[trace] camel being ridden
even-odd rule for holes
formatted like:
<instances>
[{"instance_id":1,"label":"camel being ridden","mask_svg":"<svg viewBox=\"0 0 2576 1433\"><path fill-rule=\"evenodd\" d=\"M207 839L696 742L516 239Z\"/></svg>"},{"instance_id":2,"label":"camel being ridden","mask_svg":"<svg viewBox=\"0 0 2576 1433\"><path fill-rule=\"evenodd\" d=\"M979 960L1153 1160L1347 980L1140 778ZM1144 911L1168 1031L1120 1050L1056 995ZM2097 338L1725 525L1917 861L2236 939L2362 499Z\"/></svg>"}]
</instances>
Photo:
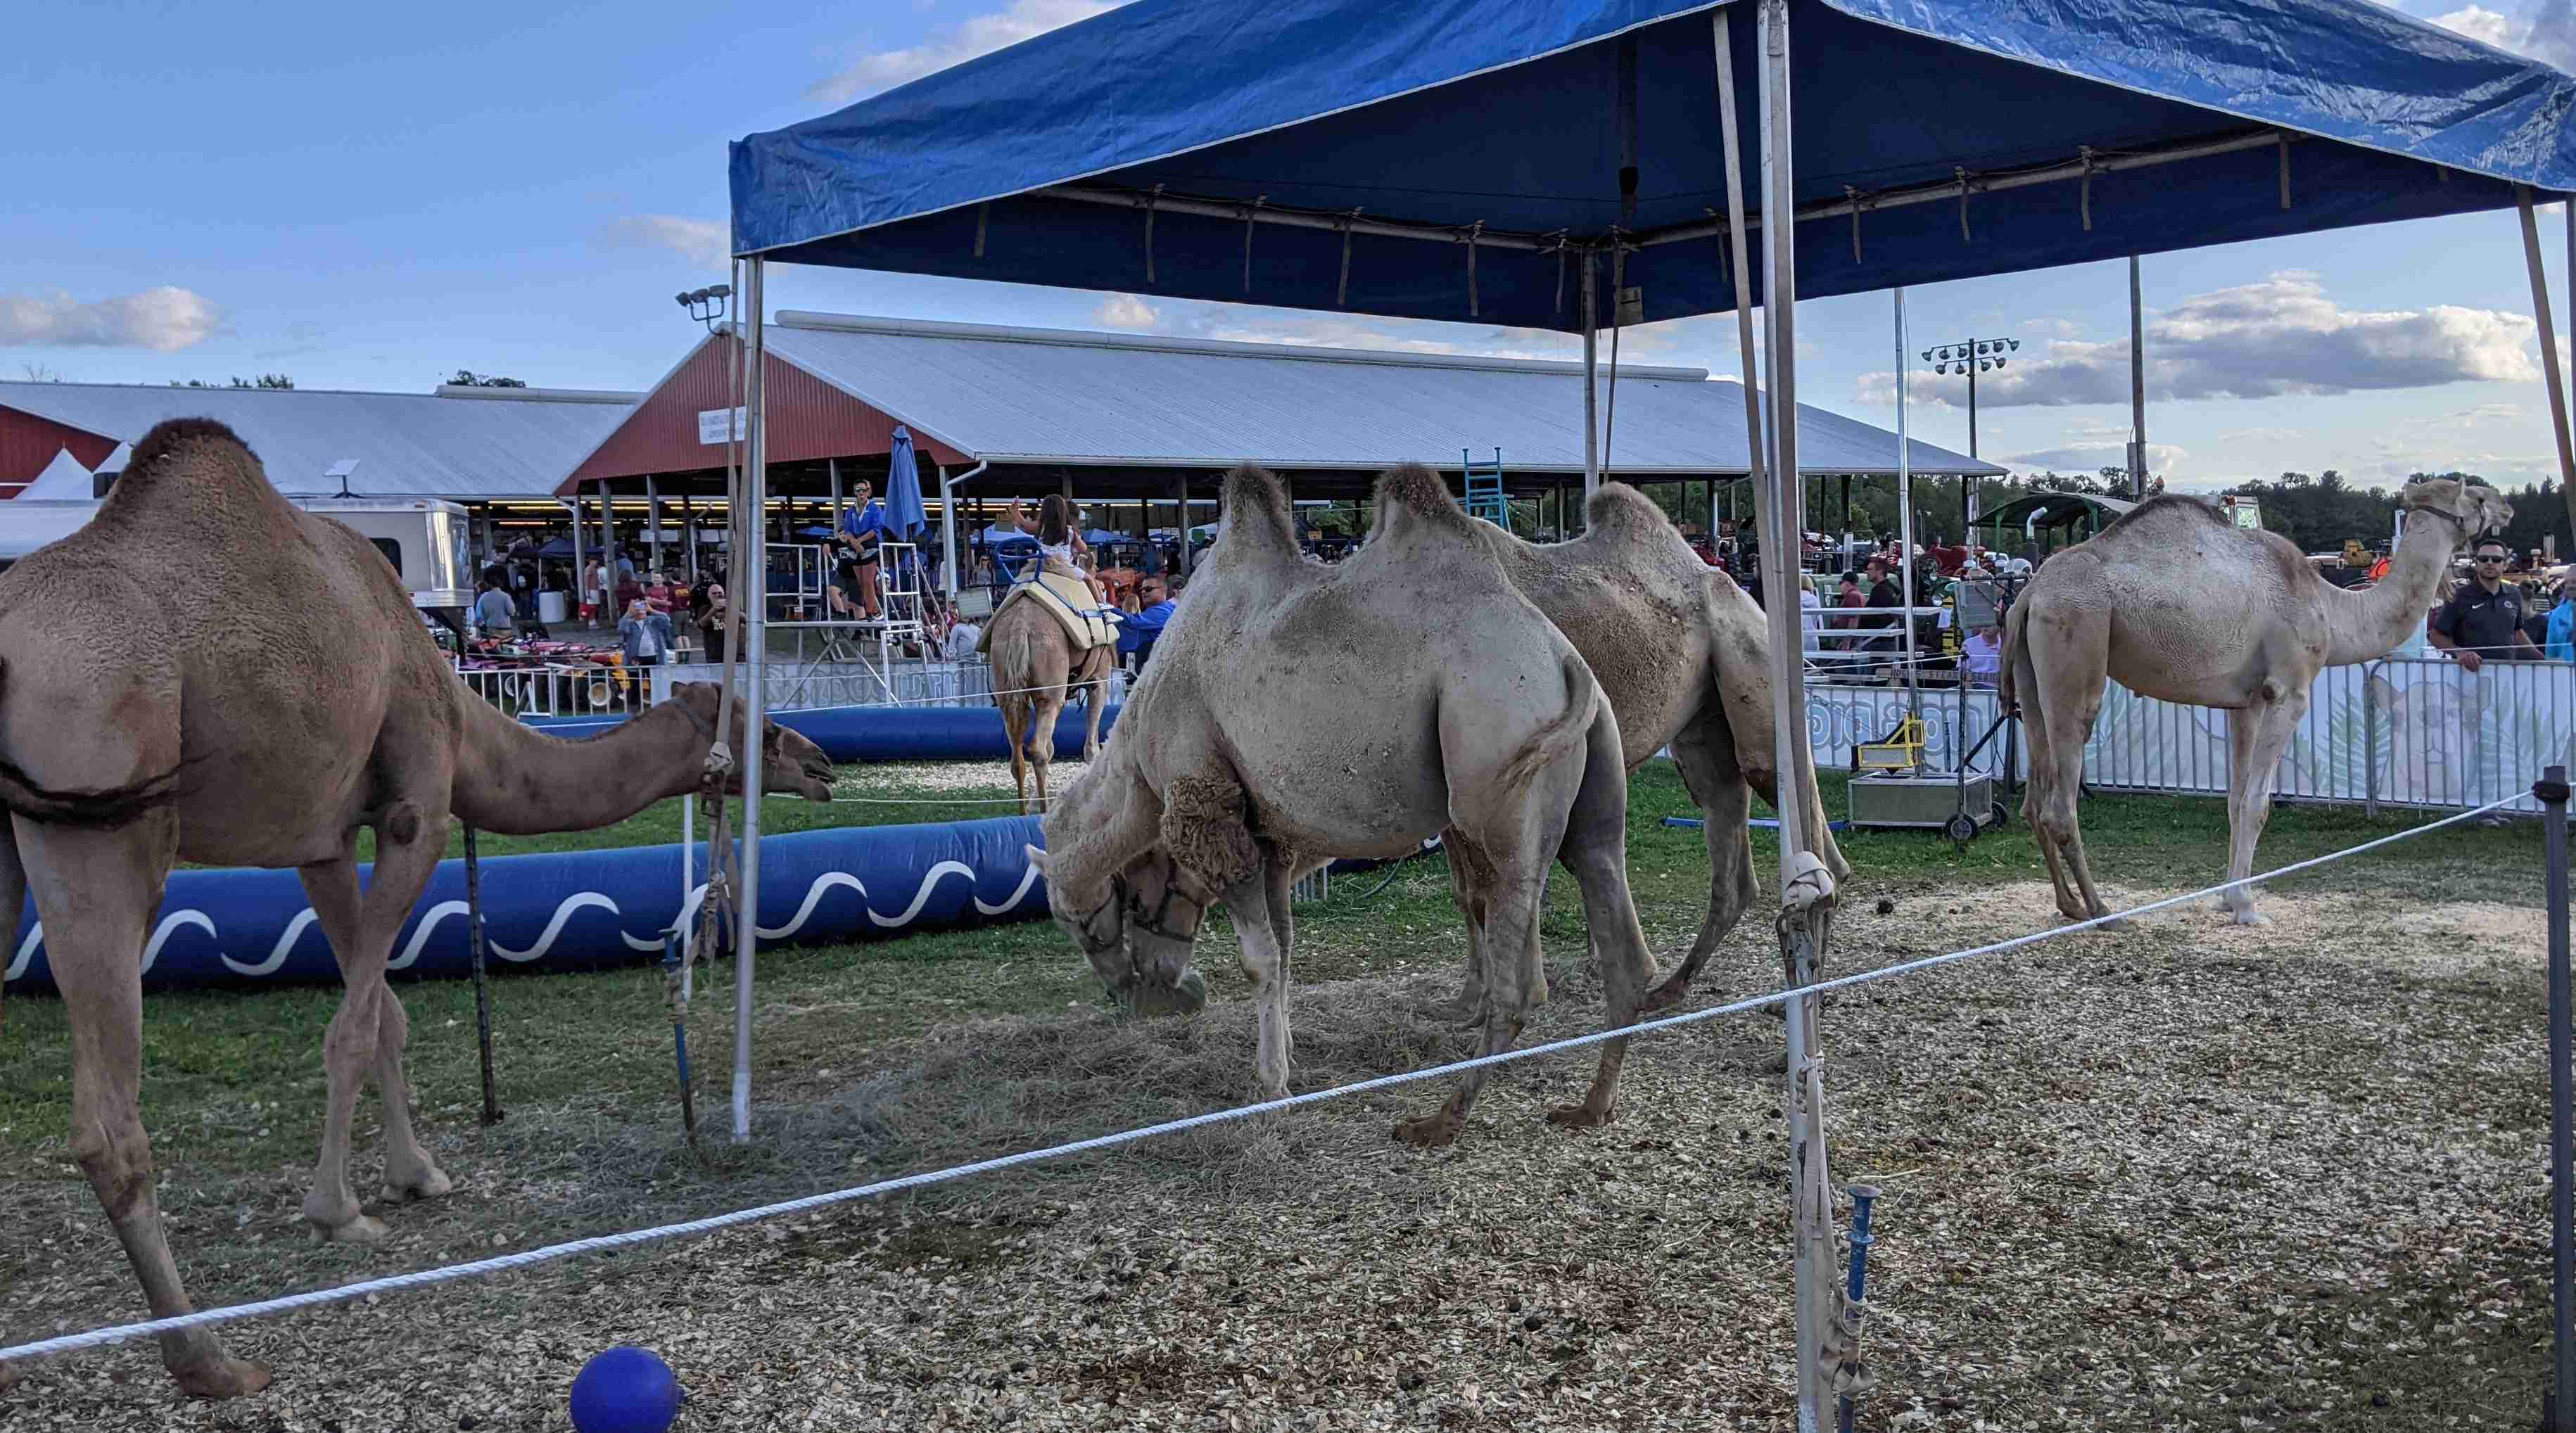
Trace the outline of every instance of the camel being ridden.
<instances>
[{"instance_id":1,"label":"camel being ridden","mask_svg":"<svg viewBox=\"0 0 2576 1433\"><path fill-rule=\"evenodd\" d=\"M1585 534L1564 544L1532 545L1487 522L1472 531L1492 551L1511 587L1537 606L1585 659L1616 717L1628 773L1668 746L1702 820L1712 870L1708 907L1690 951L1642 1003L1649 1012L1675 1004L1757 895L1748 825L1752 792L1779 806L1766 629L1764 614L1728 575L1702 562L1659 507L1627 484L1605 483L1587 505ZM1204 984L1190 981L1167 1000L1145 974L1188 959L1188 946L1213 892L1195 888L1172 862L1153 859L1130 873L1130 965L1113 992L1133 1009L1194 1008ZM1839 881L1851 870L1830 834L1812 774L1799 795L1820 858ZM1471 921L1464 988L1446 1012L1466 1021L1479 1017L1485 988ZM1460 850L1449 846L1454 889L1464 907L1468 884Z\"/></svg>"},{"instance_id":2,"label":"camel being ridden","mask_svg":"<svg viewBox=\"0 0 2576 1433\"><path fill-rule=\"evenodd\" d=\"M1290 885L1296 873L1332 856L1392 858L1445 831L1458 852L1465 909L1487 967L1482 1050L1507 1049L1547 990L1537 937L1544 876L1560 853L1577 875L1601 961L1612 1026L1629 1023L1654 975L1625 875L1626 783L1618 721L1576 649L1505 578L1491 550L1433 473L1408 465L1380 479L1375 538L1350 559L1329 567L1301 554L1283 487L1259 468L1239 468L1226 479L1223 533L1190 588L1188 620L1168 630L1127 704L1120 738L1044 818L1048 850L1030 852L1047 877L1051 909L1104 979L1117 983L1130 972L1128 872L1164 858L1233 910L1258 1017L1257 1082L1262 1097L1285 1095L1289 1068ZM1397 1137L1424 1147L1453 1142L1487 1075L1471 1070L1441 1110L1397 1125ZM1589 1126L1611 1120L1625 1041L1608 1042L1585 1102L1549 1116ZM1168 991L1186 968L1186 947L1151 978Z\"/></svg>"},{"instance_id":3,"label":"camel being ridden","mask_svg":"<svg viewBox=\"0 0 2576 1433\"><path fill-rule=\"evenodd\" d=\"M703 683L587 742L547 738L480 701L449 669L390 564L352 529L288 505L241 440L215 421L187 418L153 428L89 526L0 573L0 881L0 915L14 931L32 892L73 1039L71 1152L100 1199L158 1318L190 1311L156 1206L154 1163L139 1111L142 1041L140 955L173 861L296 868L347 987L324 1039L327 1103L319 1158L302 1213L325 1238L373 1243L387 1232L352 1193L347 1161L361 1082L372 1075L383 1097L386 1199L434 1197L451 1189L413 1129L402 1060L407 1018L384 976L392 945L444 853L451 816L502 834L598 828L709 782L719 696ZM163 1360L184 1391L208 1398L255 1392L270 1381L265 1366L229 1358L209 1329L163 1335ZM810 741L771 725L760 742L768 788L829 800L832 765ZM359 888L359 830L375 832L373 878Z\"/></svg>"},{"instance_id":4,"label":"camel being ridden","mask_svg":"<svg viewBox=\"0 0 2576 1433\"><path fill-rule=\"evenodd\" d=\"M1014 593L988 622L982 645L990 656L993 686L1003 719L1022 815L1031 814L1030 777L1034 773L1036 811L1048 809L1050 764L1054 758L1058 718L1077 690L1083 697L1088 717L1084 761L1096 760L1109 678L1116 666L1115 641L1097 641L1079 648L1065 625L1036 595ZM1078 573L1049 559L1048 570L1081 579Z\"/></svg>"},{"instance_id":5,"label":"camel being ridden","mask_svg":"<svg viewBox=\"0 0 2576 1433\"><path fill-rule=\"evenodd\" d=\"M2109 914L2094 885L2077 821L2083 754L2101 707L2106 677L2142 696L2227 710L2230 742L2230 880L2250 877L2278 763L2294 736L2320 669L2383 657L2422 626L2459 547L2512 521L2512 509L2489 488L2446 479L2411 483L2402 490L2403 527L2389 575L2367 590L2344 590L2323 580L2291 541L2270 532L2237 528L2208 503L2174 494L2148 499L2090 540L2049 558L2015 601L2006 619L2000 693L2005 711L2020 710L2028 738L2030 774L2024 809L2048 865L2061 913L2080 920ZM2219 898L2237 924L2263 924L2249 888L2236 885Z\"/></svg>"}]
</instances>

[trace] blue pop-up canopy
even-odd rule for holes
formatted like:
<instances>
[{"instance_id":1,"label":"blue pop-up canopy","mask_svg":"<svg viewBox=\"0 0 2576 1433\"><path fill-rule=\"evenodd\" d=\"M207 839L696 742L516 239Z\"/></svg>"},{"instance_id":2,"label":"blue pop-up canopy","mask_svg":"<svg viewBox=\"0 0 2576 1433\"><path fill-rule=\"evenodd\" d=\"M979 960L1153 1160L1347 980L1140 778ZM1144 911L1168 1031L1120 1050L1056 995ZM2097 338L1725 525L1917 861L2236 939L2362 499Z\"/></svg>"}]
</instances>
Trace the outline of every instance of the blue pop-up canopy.
<instances>
[{"instance_id":1,"label":"blue pop-up canopy","mask_svg":"<svg viewBox=\"0 0 2576 1433\"><path fill-rule=\"evenodd\" d=\"M1727 204L1706 0L1142 0L800 125L744 139L731 152L735 250L784 260L1299 307L1573 330L1583 323L1559 238L1596 243L1616 229L1641 246L1625 260L1634 322L1733 309L1738 292L1710 222ZM2551 194L2576 188L2575 83L2555 71L2359 0L1791 0L1799 295L1818 296L2507 205L2517 182ZM1743 133L1756 132L1754 2L1729 8ZM1634 163L1634 202L1622 213L1622 168Z\"/></svg>"}]
</instances>

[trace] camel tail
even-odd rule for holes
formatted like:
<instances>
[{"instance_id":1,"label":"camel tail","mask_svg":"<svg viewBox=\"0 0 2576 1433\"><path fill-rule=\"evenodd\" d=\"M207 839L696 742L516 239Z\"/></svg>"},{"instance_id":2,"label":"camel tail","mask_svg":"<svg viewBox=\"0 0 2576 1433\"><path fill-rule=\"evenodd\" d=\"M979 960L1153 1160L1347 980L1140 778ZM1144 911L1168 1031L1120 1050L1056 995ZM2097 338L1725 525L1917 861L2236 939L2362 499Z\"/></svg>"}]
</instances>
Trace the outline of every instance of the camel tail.
<instances>
[{"instance_id":1,"label":"camel tail","mask_svg":"<svg viewBox=\"0 0 2576 1433\"><path fill-rule=\"evenodd\" d=\"M12 814L51 824L107 830L128 825L153 810L172 804L183 794L179 780L186 762L170 770L120 786L95 788L55 788L44 786L5 754L0 754L0 806Z\"/></svg>"},{"instance_id":2,"label":"camel tail","mask_svg":"<svg viewBox=\"0 0 2576 1433\"><path fill-rule=\"evenodd\" d=\"M1587 739L1601 700L1599 688L1580 655L1569 649L1560 661L1560 673L1568 694L1568 706L1558 717L1532 735L1501 768L1500 779L1506 787L1522 787L1534 780L1539 772L1571 748L1579 749Z\"/></svg>"},{"instance_id":3,"label":"camel tail","mask_svg":"<svg viewBox=\"0 0 2576 1433\"><path fill-rule=\"evenodd\" d=\"M996 700L1004 715L1007 734L1015 723L1023 726L1020 736L1024 742L1028 736L1025 726L1037 708L1037 694L1024 689L1030 686L1036 666L1034 640L1025 626L1015 625L998 636L991 654L991 669L1002 692Z\"/></svg>"},{"instance_id":4,"label":"camel tail","mask_svg":"<svg viewBox=\"0 0 2576 1433\"><path fill-rule=\"evenodd\" d=\"M2016 600L2006 613L1998 678L1999 715L2008 716L2015 714L2018 710L2016 671L2025 649L2026 602Z\"/></svg>"}]
</instances>

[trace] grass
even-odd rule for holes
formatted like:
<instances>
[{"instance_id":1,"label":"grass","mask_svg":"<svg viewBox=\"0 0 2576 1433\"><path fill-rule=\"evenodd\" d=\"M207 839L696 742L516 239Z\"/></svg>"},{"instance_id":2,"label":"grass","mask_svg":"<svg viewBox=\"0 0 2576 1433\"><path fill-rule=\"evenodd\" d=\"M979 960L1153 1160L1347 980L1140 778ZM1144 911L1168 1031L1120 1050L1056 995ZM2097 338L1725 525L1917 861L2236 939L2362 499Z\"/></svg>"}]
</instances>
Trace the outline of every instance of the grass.
<instances>
[{"instance_id":1,"label":"grass","mask_svg":"<svg viewBox=\"0 0 2576 1433\"><path fill-rule=\"evenodd\" d=\"M414 1097L458 1197L391 1215L402 1243L386 1254L310 1245L295 1219L321 1116L320 1042L339 995L325 986L147 996L145 1106L177 1242L199 1301L209 1303L698 1214L1239 1100L1246 1066L1238 1005L1196 1022L1102 1023L1097 981L1050 921L763 954L754 1058L762 1137L701 1168L677 1141L670 1036L658 970L509 976L494 983L497 1059L509 1122L479 1131L473 997L464 981L406 982ZM2179 1137L2169 1183L2191 1183L2201 1205L2088 1213L2067 1269L2038 1260L2030 1279L2118 1282L2183 1239L2244 1248L2297 1231L2349 1262L2315 1196L2282 1193L2282 1169L2316 1174L2317 1149L2240 1165L2205 1159L2208 1112L2258 1088L2357 1128L2453 1124L2412 1107L2477 1090L2479 1133L2424 1147L2427 1166L2464 1179L2490 1144L2530 1141L2546 1110L2485 1065L2538 1029L2519 984L2435 976L2362 980L2323 958L2292 967L2220 959L2154 926L2135 934L1854 994L1833 1018L1843 1167L1914 1174L1903 1189L1959 1210L1957 1229L1914 1214L1915 1266L1889 1265L1896 1314L1966 1331L2015 1316L2011 1263L2036 1257L2023 1230L2057 1221L2053 1179L2127 1192L2130 1170L2078 1169L2107 1097L2147 1145ZM1390 977L1426 995L1452 986L1463 948L1442 862L1336 880L1330 900L1298 909L1299 1089L1455 1058L1460 1038L1386 1005ZM70 1041L55 1001L14 999L0 1057L0 1272L16 1334L128 1316L136 1300L65 1146ZM1365 1223L1405 1197L1379 1184L1390 1156L1377 1105L963 1187L918 1208L1102 1198L1147 1176L1219 1195L1224 1219L1341 1200ZM2341 1319L2377 1315L2405 1332L2407 1345L2326 1381L2384 1380L2394 1412L2342 1426L2412 1428L2458 1375L2454 1352L2477 1354L2479 1400L2510 1402L2538 1372L2523 1326L2468 1312L2498 1297L2445 1250L2394 1259L2393 1285L2245 1305L2218 1297L2195 1316L2233 1340L2330 1342ZM1856 870L1838 965L1859 969L2051 923L2037 851L2017 820L1960 852L1930 832L1858 832L1842 838ZM2430 899L2531 910L2541 901L2538 829L2454 829L2284 882L2274 899L2326 898L2362 946L2487 942L2477 929L2391 934L2390 914ZM1741 1211L1672 1209L1675 1225L1776 1218L1776 1158L1751 1140L1777 1095L1761 1065L1777 1027L1738 1021L1681 1039L1694 1084L1643 1057L1631 1066L1637 1107L1707 1116L1715 1170L1744 1173ZM763 1282L786 1290L822 1268L909 1272L926 1263L1026 1284L994 1222L851 1213L850 1221L773 1237ZM2212 798L2104 797L2085 803L2088 843L2105 886L2162 892L2221 879L2226 816ZM1632 781L1629 868L1651 946L1669 958L1698 927L1708 880L1701 833L1660 824L1693 811L1671 766L1652 762ZM847 794L936 802L926 806L769 802L770 831L1007 813L937 768L851 772ZM2259 856L2267 869L2385 835L2423 819L2294 806L2275 813ZM730 968L703 970L691 1034L705 1128L720 1132L731 1049ZM1478 1151L1443 1164L1440 1199L1473 1203L1520 1180L1521 1115L1479 1113ZM1559 880L1542 930L1560 991L1532 1040L1584 1029L1580 900ZM2115 1373L2147 1387L2162 1367L2063 1330L2047 1374L2071 1388ZM1980 1356L1900 1336L1902 1385L1978 1396ZM1654 1177L1651 1152L1581 1165L1612 1145L1567 1141L1544 1158L1573 1191ZM677 839L676 801L597 834L486 842L489 853ZM1231 923L1217 914L1201 943L1213 1001L1243 997ZM1766 967L1758 908L1702 987L1709 998ZM1582 1076L1547 1065L1496 1099L1571 1095ZM1617 1126L1617 1149L1671 1149L1681 1125ZM376 1160L372 1100L362 1104L355 1162L365 1189ZM2146 1103L2119 1082L2145 1069L2184 1091ZM2414 1023L2338 1028L2348 1002ZM526 1285L453 1296L507 1312ZM630 1259L565 1279L653 1278ZM1755 832L1757 871L1777 869L1774 836ZM1841 779L1826 778L1828 810L1845 809ZM2321 1046L2281 1031L2337 1032Z\"/></svg>"}]
</instances>

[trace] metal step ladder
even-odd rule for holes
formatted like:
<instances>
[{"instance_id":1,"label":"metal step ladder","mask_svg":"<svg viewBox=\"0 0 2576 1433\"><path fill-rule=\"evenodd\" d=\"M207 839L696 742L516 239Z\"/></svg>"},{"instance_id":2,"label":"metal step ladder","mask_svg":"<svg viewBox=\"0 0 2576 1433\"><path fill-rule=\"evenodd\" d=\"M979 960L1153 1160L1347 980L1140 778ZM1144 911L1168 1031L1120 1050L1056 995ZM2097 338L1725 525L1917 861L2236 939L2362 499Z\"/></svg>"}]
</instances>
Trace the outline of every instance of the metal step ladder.
<instances>
[{"instance_id":1,"label":"metal step ladder","mask_svg":"<svg viewBox=\"0 0 2576 1433\"><path fill-rule=\"evenodd\" d=\"M1498 445L1490 463L1480 465L1471 458L1468 450L1462 448L1462 466L1465 482L1465 509L1471 516L1484 519L1508 531L1510 527L1509 501L1503 487L1503 468Z\"/></svg>"}]
</instances>

